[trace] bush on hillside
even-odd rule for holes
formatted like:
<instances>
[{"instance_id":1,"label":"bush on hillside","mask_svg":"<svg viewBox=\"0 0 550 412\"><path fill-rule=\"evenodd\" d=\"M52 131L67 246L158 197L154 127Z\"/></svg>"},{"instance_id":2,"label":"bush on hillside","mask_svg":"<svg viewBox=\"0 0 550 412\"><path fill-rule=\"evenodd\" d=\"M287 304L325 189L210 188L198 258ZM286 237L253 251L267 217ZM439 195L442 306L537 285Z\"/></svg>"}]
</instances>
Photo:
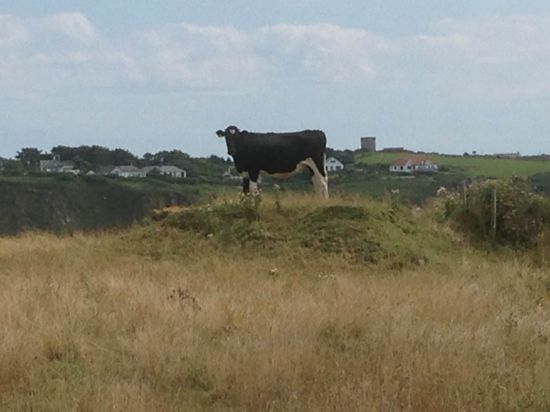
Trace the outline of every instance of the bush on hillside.
<instances>
[{"instance_id":1,"label":"bush on hillside","mask_svg":"<svg viewBox=\"0 0 550 412\"><path fill-rule=\"evenodd\" d=\"M4 163L3 168L0 173L4 176L12 177L19 176L23 176L25 173L25 169L22 163L18 160L6 160Z\"/></svg>"},{"instance_id":2,"label":"bush on hillside","mask_svg":"<svg viewBox=\"0 0 550 412\"><path fill-rule=\"evenodd\" d=\"M84 181L88 183L92 183L105 184L108 182L108 177L103 175L91 174L93 175L84 175L80 178Z\"/></svg>"},{"instance_id":3,"label":"bush on hillside","mask_svg":"<svg viewBox=\"0 0 550 412\"><path fill-rule=\"evenodd\" d=\"M493 241L499 244L519 248L527 248L535 246L550 223L550 202L545 198L534 192L526 180L517 178L502 180L492 180L474 183L466 190L466 195L456 193L449 196L445 199L444 211L445 217L450 219L456 223L458 227L482 241ZM493 215L495 190L496 192L496 234L493 229Z\"/></svg>"},{"instance_id":4,"label":"bush on hillside","mask_svg":"<svg viewBox=\"0 0 550 412\"><path fill-rule=\"evenodd\" d=\"M75 181L79 179L79 177L70 173L54 173L56 174L52 174L52 178L54 181L61 182L71 182Z\"/></svg>"},{"instance_id":5,"label":"bush on hillside","mask_svg":"<svg viewBox=\"0 0 550 412\"><path fill-rule=\"evenodd\" d=\"M537 192L546 196L550 196L550 173L547 172L543 173L538 173L530 177L530 181Z\"/></svg>"}]
</instances>

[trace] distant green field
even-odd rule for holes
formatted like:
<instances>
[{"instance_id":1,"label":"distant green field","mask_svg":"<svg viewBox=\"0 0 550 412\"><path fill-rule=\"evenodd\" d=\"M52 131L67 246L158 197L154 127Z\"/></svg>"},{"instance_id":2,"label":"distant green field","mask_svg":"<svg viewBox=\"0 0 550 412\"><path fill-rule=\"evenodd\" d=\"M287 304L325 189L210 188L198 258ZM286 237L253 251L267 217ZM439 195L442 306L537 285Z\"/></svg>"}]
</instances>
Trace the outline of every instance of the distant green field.
<instances>
[{"instance_id":1,"label":"distant green field","mask_svg":"<svg viewBox=\"0 0 550 412\"><path fill-rule=\"evenodd\" d=\"M550 173L550 161L542 160L512 159L501 159L479 156L462 156L440 155L426 155L436 163L453 171L462 174L470 176L502 177L523 176L530 176L539 173ZM378 164L385 164L389 165L393 160L404 157L414 155L410 153L362 153L357 156L356 161L361 164L371 165Z\"/></svg>"}]
</instances>

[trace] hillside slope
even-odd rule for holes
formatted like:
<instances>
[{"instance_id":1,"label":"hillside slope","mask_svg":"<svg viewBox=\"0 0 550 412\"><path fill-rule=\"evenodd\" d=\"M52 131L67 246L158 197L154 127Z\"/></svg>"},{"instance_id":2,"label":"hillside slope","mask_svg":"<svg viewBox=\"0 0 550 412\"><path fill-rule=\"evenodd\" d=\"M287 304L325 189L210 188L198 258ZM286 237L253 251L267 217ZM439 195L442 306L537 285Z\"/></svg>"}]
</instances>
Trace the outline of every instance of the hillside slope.
<instances>
[{"instance_id":1,"label":"hillside slope","mask_svg":"<svg viewBox=\"0 0 550 412\"><path fill-rule=\"evenodd\" d=\"M126 226L150 214L154 208L177 204L190 204L194 199L193 195L187 195L167 190L140 190L110 182L88 182L83 180L63 181L18 181L0 180L0 234L11 235L26 230L41 230L59 233L83 230L94 230Z\"/></svg>"},{"instance_id":2,"label":"hillside slope","mask_svg":"<svg viewBox=\"0 0 550 412\"><path fill-rule=\"evenodd\" d=\"M521 176L525 177L534 175L540 173L550 172L550 161L546 160L532 159L501 159L492 157L478 156L457 156L433 154L427 154L425 155L434 160L437 164L453 172L469 176L492 177L504 177ZM375 153L361 153L357 155L356 162L360 164L373 165L388 165L395 160L401 158L416 155L413 153L388 153L379 152Z\"/></svg>"}]
</instances>

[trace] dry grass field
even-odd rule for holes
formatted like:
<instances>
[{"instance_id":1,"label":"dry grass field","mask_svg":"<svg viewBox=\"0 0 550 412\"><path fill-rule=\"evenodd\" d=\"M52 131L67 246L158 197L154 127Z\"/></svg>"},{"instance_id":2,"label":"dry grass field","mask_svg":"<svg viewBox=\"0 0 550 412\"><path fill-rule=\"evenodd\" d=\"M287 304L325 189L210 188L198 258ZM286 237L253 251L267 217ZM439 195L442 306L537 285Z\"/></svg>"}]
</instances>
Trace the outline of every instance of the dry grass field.
<instances>
[{"instance_id":1,"label":"dry grass field","mask_svg":"<svg viewBox=\"0 0 550 412\"><path fill-rule=\"evenodd\" d=\"M313 219L322 207L300 198L278 201L265 201L248 243L240 244L215 231L202 234L198 219L191 229L159 221L124 232L57 237L43 233L0 239L0 410L66 411L152 411L234 410L367 411L550 411L550 269L533 266L526 257L477 253L446 229L436 225L423 215L405 214L406 227L398 223L406 251L392 249L381 240L384 225L371 233L380 237L379 259L358 259L356 244L343 242L327 248L307 238L291 235L285 211L312 226L317 223L323 236L331 233L325 222ZM355 200L334 200L328 205L359 224L361 216L378 216L387 205ZM388 226L389 239L399 239L398 235ZM224 227L230 227L227 214L220 219ZM276 241L278 226L285 235ZM338 227L348 227L343 218ZM423 258L414 258L424 249Z\"/></svg>"}]
</instances>

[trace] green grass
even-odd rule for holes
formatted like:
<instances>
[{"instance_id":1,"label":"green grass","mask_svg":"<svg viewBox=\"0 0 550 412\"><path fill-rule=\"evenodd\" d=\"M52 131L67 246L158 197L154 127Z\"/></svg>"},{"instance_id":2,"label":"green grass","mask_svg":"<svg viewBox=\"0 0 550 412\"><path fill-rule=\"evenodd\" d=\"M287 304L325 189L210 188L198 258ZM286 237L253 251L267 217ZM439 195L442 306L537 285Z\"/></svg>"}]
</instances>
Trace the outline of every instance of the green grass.
<instances>
[{"instance_id":1,"label":"green grass","mask_svg":"<svg viewBox=\"0 0 550 412\"><path fill-rule=\"evenodd\" d=\"M414 215L411 211L390 200L382 201L368 200L358 197L335 198L323 204L316 204L310 197L293 194L265 196L261 204L255 205L245 199L244 203L221 199L213 203L184 209L175 213L169 212L159 214L156 218L161 220L163 226L190 232L217 244L219 248L244 247L257 254L269 256L278 255L315 255L319 253L337 256L355 263L384 263L387 267L398 268L421 262L437 261L442 248L448 250L453 248L448 239L435 230L431 221ZM149 245L150 250L155 250L159 245Z\"/></svg>"},{"instance_id":2,"label":"green grass","mask_svg":"<svg viewBox=\"0 0 550 412\"><path fill-rule=\"evenodd\" d=\"M419 205L424 203L428 199L435 196L438 189L442 186L452 189L459 186L463 179L463 175L446 173L442 173L430 175L404 176L392 174L385 170L378 173L356 173L333 175L329 176L329 188L331 195L346 194L352 193L373 198L380 199L390 196L395 200L406 203ZM393 190L395 194L390 194Z\"/></svg>"},{"instance_id":3,"label":"green grass","mask_svg":"<svg viewBox=\"0 0 550 412\"><path fill-rule=\"evenodd\" d=\"M550 161L527 159L499 159L490 157L476 156L426 155L442 167L447 168L453 172L470 176L494 177L531 176L538 173L550 172ZM393 161L397 159L413 155L415 155L410 153L360 153L356 159L359 164L373 165L380 164L388 165Z\"/></svg>"}]
</instances>

